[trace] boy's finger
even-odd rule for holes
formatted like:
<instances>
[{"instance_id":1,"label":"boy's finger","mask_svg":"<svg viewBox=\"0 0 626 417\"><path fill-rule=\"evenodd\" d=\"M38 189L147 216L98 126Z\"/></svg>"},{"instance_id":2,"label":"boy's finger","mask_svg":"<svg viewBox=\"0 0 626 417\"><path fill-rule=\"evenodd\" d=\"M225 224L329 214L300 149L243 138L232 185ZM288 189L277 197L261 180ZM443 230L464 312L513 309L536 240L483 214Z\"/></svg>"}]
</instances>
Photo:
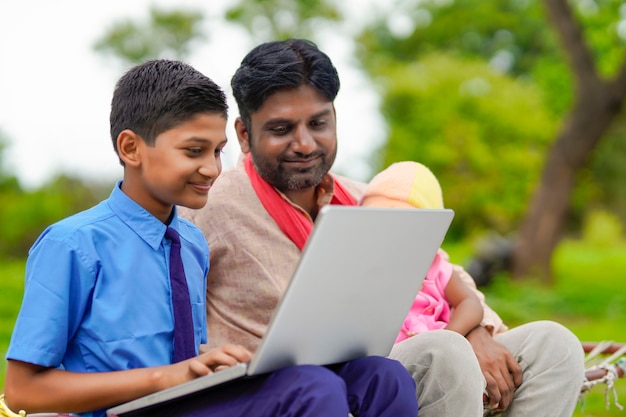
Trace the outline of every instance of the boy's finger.
<instances>
[{"instance_id":1,"label":"boy's finger","mask_svg":"<svg viewBox=\"0 0 626 417\"><path fill-rule=\"evenodd\" d=\"M212 372L210 368L205 364L199 360L194 359L190 361L189 366L190 371L197 376L202 376L207 375Z\"/></svg>"},{"instance_id":2,"label":"boy's finger","mask_svg":"<svg viewBox=\"0 0 626 417\"><path fill-rule=\"evenodd\" d=\"M226 345L223 347L223 351L235 358L240 362L248 362L252 358L252 354L244 347L240 345Z\"/></svg>"}]
</instances>

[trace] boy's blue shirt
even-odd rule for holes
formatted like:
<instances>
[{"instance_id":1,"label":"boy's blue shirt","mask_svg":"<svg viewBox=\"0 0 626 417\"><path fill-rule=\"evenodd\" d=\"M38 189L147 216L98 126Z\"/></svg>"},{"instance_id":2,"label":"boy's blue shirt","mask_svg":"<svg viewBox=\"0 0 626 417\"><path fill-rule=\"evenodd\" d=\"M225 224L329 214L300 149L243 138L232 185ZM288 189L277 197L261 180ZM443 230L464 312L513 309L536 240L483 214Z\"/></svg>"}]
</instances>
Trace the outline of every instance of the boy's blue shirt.
<instances>
[{"instance_id":1,"label":"boy's blue shirt","mask_svg":"<svg viewBox=\"0 0 626 417\"><path fill-rule=\"evenodd\" d=\"M47 228L31 248L27 262L24 298L6 357L48 367L59 367L76 372L101 372L171 364L173 349L173 309L171 301L169 277L169 261L170 241L164 238L166 226L123 193L119 181L108 199L85 211L69 217ZM175 210L170 226L179 231L182 247L181 252L190 293L195 331L196 348L207 340L205 303L209 253L207 244L202 232L189 222L178 217Z\"/></svg>"}]
</instances>

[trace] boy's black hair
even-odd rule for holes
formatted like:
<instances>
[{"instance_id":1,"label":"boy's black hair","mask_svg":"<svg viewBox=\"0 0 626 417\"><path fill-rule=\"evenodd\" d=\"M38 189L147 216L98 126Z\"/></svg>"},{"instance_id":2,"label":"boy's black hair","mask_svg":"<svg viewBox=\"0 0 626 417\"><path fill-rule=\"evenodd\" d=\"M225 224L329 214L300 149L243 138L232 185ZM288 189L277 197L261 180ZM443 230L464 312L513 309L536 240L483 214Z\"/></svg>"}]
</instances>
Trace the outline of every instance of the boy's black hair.
<instances>
[{"instance_id":1,"label":"boy's black hair","mask_svg":"<svg viewBox=\"0 0 626 417\"><path fill-rule=\"evenodd\" d=\"M117 137L124 129L129 129L136 133L149 145L153 145L158 135L202 113L217 113L227 118L228 107L223 90L209 78L191 66L179 61L160 59L147 61L128 70L117 82L111 103L110 122L110 132L114 148L117 154Z\"/></svg>"},{"instance_id":2,"label":"boy's black hair","mask_svg":"<svg viewBox=\"0 0 626 417\"><path fill-rule=\"evenodd\" d=\"M279 90L296 88L302 85L309 85L325 97L330 102L334 101L340 86L338 74L329 57L324 53L311 41L300 39L289 39L281 41L273 41L259 45L250 51L243 59L240 66L232 78L231 85L239 110L239 114L246 126L250 129L250 116L259 109L268 97Z\"/></svg>"}]
</instances>

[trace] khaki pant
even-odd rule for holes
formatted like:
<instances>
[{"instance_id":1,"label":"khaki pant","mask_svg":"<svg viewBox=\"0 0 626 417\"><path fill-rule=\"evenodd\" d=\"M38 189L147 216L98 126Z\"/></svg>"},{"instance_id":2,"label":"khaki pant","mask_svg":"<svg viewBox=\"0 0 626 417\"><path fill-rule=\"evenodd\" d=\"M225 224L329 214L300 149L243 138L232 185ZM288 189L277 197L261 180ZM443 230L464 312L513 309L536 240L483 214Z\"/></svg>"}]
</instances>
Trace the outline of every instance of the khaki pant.
<instances>
[{"instance_id":1,"label":"khaki pant","mask_svg":"<svg viewBox=\"0 0 626 417\"><path fill-rule=\"evenodd\" d=\"M495 340L505 345L522 366L523 374L523 383L516 391L513 403L501 416L512 417L570 417L575 409L584 377L584 355L580 341L566 328L554 322L546 321L537 321L517 327L495 336ZM430 331L410 338L394 346L389 356L403 363L416 381L420 417L478 417L484 414L482 399L485 382L470 344L464 337L449 331Z\"/></svg>"}]
</instances>

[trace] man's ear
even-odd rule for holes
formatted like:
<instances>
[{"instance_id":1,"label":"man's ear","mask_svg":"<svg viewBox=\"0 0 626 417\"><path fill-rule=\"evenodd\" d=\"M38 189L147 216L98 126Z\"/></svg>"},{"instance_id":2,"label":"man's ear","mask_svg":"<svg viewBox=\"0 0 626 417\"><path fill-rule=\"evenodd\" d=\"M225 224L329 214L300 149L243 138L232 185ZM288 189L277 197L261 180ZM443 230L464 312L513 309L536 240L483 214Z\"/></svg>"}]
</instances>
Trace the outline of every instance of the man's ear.
<instances>
[{"instance_id":1,"label":"man's ear","mask_svg":"<svg viewBox=\"0 0 626 417\"><path fill-rule=\"evenodd\" d=\"M143 143L143 139L138 136L134 131L128 129L121 131L117 138L117 147L119 158L123 161L124 165L129 166L136 167L141 164L140 152L141 144Z\"/></svg>"},{"instance_id":2,"label":"man's ear","mask_svg":"<svg viewBox=\"0 0 626 417\"><path fill-rule=\"evenodd\" d=\"M240 147L241 151L245 154L249 153L250 149L250 145L249 141L250 139L248 131L246 126L241 117L237 117L235 121L235 125L234 125Z\"/></svg>"}]
</instances>

